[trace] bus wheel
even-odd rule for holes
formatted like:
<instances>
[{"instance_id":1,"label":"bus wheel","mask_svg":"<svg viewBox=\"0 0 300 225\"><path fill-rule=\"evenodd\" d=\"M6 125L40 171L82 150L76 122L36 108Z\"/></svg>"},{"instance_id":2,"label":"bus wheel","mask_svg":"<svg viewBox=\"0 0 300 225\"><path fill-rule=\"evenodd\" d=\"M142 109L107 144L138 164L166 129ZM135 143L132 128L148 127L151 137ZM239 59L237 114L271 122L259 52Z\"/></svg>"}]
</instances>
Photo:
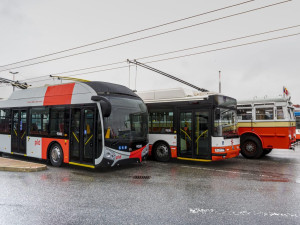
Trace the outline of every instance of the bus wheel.
<instances>
[{"instance_id":1,"label":"bus wheel","mask_svg":"<svg viewBox=\"0 0 300 225\"><path fill-rule=\"evenodd\" d=\"M161 142L156 145L155 146L153 150L154 150L154 158L158 161L162 162L166 162L170 160L170 153L169 146L165 143Z\"/></svg>"},{"instance_id":2,"label":"bus wheel","mask_svg":"<svg viewBox=\"0 0 300 225\"><path fill-rule=\"evenodd\" d=\"M61 146L58 144L56 143L52 145L50 151L50 161L52 165L56 167L60 167L62 165L63 159L63 152Z\"/></svg>"},{"instance_id":3,"label":"bus wheel","mask_svg":"<svg viewBox=\"0 0 300 225\"><path fill-rule=\"evenodd\" d=\"M243 142L241 148L241 153L245 158L254 159L261 157L263 153L262 147L258 139L254 137L249 137L244 141Z\"/></svg>"},{"instance_id":4,"label":"bus wheel","mask_svg":"<svg viewBox=\"0 0 300 225\"><path fill-rule=\"evenodd\" d=\"M264 149L263 151L263 155L266 155L270 153L273 149Z\"/></svg>"}]
</instances>

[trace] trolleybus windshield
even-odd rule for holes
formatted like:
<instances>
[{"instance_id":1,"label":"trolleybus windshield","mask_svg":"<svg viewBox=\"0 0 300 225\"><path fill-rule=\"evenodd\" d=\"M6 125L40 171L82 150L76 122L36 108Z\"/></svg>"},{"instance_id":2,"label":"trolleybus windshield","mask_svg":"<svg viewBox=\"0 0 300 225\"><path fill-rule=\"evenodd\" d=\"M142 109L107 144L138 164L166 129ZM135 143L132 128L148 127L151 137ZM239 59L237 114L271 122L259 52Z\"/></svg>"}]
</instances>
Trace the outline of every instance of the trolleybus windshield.
<instances>
[{"instance_id":1,"label":"trolleybus windshield","mask_svg":"<svg viewBox=\"0 0 300 225\"><path fill-rule=\"evenodd\" d=\"M143 102L140 99L132 98L108 97L112 105L112 111L109 117L104 118L105 135L106 143L111 147L120 150L131 151L140 148L140 146L144 146L147 141L148 127L148 116L147 109Z\"/></svg>"},{"instance_id":2,"label":"trolleybus windshield","mask_svg":"<svg viewBox=\"0 0 300 225\"><path fill-rule=\"evenodd\" d=\"M215 110L214 131L214 136L218 137L222 136L225 138L231 138L235 136L237 136L237 128L236 123L237 125L237 119L236 110L221 108Z\"/></svg>"}]
</instances>

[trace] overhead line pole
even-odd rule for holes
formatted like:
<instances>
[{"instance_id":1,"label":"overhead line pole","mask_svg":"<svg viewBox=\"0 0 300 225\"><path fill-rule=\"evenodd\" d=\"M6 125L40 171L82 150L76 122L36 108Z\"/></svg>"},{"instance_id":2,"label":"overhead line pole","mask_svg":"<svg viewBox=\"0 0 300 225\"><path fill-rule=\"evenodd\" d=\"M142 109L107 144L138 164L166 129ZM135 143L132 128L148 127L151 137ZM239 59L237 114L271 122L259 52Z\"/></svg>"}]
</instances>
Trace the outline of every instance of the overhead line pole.
<instances>
[{"instance_id":1,"label":"overhead line pole","mask_svg":"<svg viewBox=\"0 0 300 225\"><path fill-rule=\"evenodd\" d=\"M147 65L139 62L135 60L132 61L128 59L128 63L131 63L142 67L157 73L162 75L179 82L191 87L199 91L204 92L209 92L208 90L198 87L181 79L169 74L154 68Z\"/></svg>"}]
</instances>

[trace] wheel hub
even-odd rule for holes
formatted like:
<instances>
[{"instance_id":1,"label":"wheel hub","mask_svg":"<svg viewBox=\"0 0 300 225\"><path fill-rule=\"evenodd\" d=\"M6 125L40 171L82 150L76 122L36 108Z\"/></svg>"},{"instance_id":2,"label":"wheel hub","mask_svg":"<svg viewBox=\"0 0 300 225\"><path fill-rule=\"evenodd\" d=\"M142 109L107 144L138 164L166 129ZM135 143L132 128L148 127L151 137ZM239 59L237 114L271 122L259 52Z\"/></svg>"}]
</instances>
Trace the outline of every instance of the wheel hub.
<instances>
[{"instance_id":1,"label":"wheel hub","mask_svg":"<svg viewBox=\"0 0 300 225\"><path fill-rule=\"evenodd\" d=\"M168 150L167 146L159 146L157 149L157 154L159 157L163 157L168 155Z\"/></svg>"},{"instance_id":2,"label":"wheel hub","mask_svg":"<svg viewBox=\"0 0 300 225\"><path fill-rule=\"evenodd\" d=\"M59 148L58 147L54 147L52 150L51 155L52 159L56 164L58 162L61 156L61 153Z\"/></svg>"}]
</instances>

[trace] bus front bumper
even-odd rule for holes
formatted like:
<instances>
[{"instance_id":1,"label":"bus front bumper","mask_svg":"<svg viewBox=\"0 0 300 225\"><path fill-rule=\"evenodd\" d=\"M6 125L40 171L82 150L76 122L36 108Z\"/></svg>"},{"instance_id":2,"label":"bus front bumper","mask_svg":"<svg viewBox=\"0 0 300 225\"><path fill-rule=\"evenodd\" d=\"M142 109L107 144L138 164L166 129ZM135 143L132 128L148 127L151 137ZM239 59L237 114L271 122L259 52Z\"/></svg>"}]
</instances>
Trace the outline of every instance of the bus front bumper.
<instances>
[{"instance_id":1,"label":"bus front bumper","mask_svg":"<svg viewBox=\"0 0 300 225\"><path fill-rule=\"evenodd\" d=\"M219 150L216 150L221 148L213 148L212 157L212 161L218 161L226 159L233 158L238 156L240 152L240 146L238 145L234 145L236 146L231 146L223 148L226 150L223 152L216 152Z\"/></svg>"}]
</instances>

